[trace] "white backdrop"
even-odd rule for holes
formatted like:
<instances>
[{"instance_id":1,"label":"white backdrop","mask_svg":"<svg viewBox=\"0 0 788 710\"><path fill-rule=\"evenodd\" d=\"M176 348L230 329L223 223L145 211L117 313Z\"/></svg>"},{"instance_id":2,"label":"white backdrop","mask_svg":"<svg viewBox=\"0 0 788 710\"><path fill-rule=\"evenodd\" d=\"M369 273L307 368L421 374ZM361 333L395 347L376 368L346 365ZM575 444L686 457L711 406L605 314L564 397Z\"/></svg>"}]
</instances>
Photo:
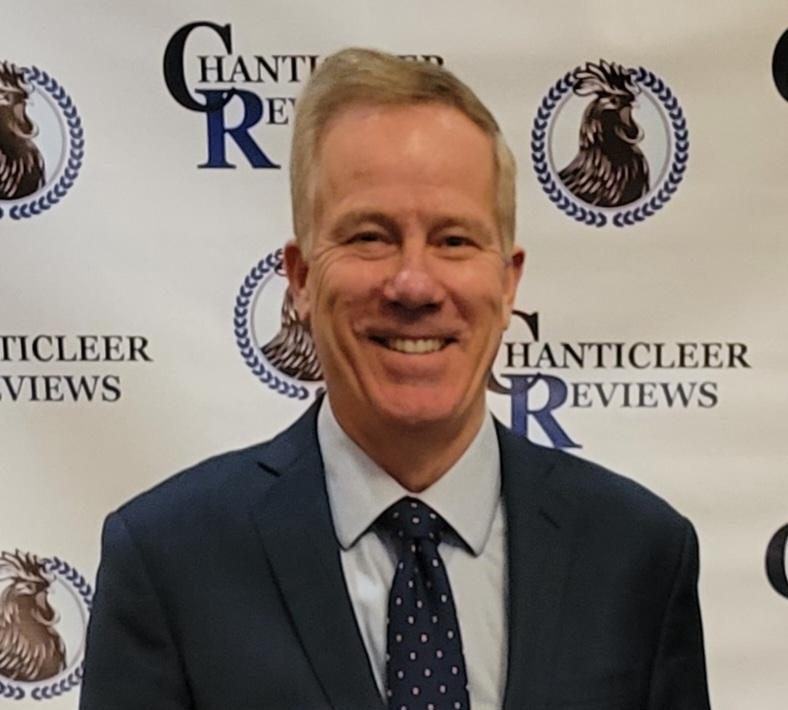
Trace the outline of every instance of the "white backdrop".
<instances>
[{"instance_id":1,"label":"white backdrop","mask_svg":"<svg viewBox=\"0 0 788 710\"><path fill-rule=\"evenodd\" d=\"M699 528L702 558L701 589L713 707L719 710L782 710L788 698L788 603L767 580L763 561L770 538L788 521L786 338L788 255L788 106L775 89L771 71L772 52L786 25L785 5L777 0L699 5L671 0L623 4L612 0L508 2L258 2L1 2L0 59L26 69L34 87L28 106L49 171L43 191L18 200L0 198L0 336L63 335L66 348L76 347L78 336L136 336L137 360L119 339L114 361L48 361L50 341L39 340L41 359L22 360L19 339L6 338L0 358L0 552L24 552L46 560L53 580L48 599L64 620L58 628L67 646L68 672L33 684L0 676L0 703L19 708L77 708L81 635L97 558L102 517L127 498L203 457L266 438L300 415L307 401L273 391L246 365L233 330L250 322L260 344L275 333L283 285L278 276L251 270L290 236L286 169L255 169L230 137L226 156L237 168L198 168L208 157L208 117L178 104L166 86L162 65L165 48L178 29L198 20L229 26L236 57L323 55L347 45L374 46L401 54L436 55L473 87L497 115L519 161L518 239L529 253L518 309L539 315L539 342L518 318L506 338L510 342L550 343L663 343L667 354L683 343L738 343L743 357L735 367L662 368L553 366L547 359L508 369L503 349L497 374L550 374L576 394L551 414L586 457L633 477L668 499ZM575 67L602 59L653 72L677 98L689 135L689 159L682 179L654 215L624 227L585 225L555 207L542 189L532 162L533 119L551 87ZM278 81L235 83L279 111L248 131L270 160L287 165L290 104L301 86L283 71ZM666 92L644 78L634 117L643 116L655 180L678 148ZM558 162L572 156L581 99L568 92L552 113L545 139ZM200 81L198 55L228 55L215 31L202 27L189 36L183 58L189 90L231 87ZM96 375L100 381L93 401L71 395L68 382ZM623 400L624 383L650 382L644 407ZM664 391L695 382L691 404L668 406ZM491 408L509 423L511 396L490 393ZM237 95L224 116L230 126L244 118ZM534 385L529 406L540 408L549 380ZM60 157L70 155L79 167L64 183ZM532 438L551 443L537 419L528 417ZM42 214L20 217L18 209L44 199ZM63 198L47 191L68 182ZM78 121L58 87L74 100ZM697 398L700 382L714 395ZM31 70L45 71L57 86Z\"/></svg>"}]
</instances>

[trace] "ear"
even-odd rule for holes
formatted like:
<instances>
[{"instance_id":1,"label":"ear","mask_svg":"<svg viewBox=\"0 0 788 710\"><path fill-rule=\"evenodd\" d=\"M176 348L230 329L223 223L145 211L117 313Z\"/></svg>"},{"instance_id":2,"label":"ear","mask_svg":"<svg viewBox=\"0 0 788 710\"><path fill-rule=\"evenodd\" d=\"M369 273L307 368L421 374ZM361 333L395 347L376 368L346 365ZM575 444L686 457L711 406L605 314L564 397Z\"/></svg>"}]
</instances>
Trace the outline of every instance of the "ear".
<instances>
[{"instance_id":1,"label":"ear","mask_svg":"<svg viewBox=\"0 0 788 710\"><path fill-rule=\"evenodd\" d=\"M525 250L521 247L515 246L509 259L505 267L506 271L504 289L505 287L504 297L502 305L503 311L502 316L503 330L508 328L519 284L524 270L526 254Z\"/></svg>"},{"instance_id":2,"label":"ear","mask_svg":"<svg viewBox=\"0 0 788 710\"><path fill-rule=\"evenodd\" d=\"M310 303L307 279L309 267L301 249L294 241L289 241L284 248L284 263L290 290L298 317L302 324L309 325Z\"/></svg>"}]
</instances>

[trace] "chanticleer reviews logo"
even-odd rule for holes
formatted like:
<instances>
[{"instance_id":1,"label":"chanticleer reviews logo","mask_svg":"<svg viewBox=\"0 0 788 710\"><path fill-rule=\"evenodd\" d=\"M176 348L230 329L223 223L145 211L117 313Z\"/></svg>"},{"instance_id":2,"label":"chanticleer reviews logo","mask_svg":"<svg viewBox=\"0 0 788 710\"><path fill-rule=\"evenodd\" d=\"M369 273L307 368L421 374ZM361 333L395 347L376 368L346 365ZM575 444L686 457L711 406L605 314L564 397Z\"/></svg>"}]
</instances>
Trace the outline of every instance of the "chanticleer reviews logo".
<instances>
[{"instance_id":1,"label":"chanticleer reviews logo","mask_svg":"<svg viewBox=\"0 0 788 710\"><path fill-rule=\"evenodd\" d=\"M0 699L22 699L45 700L59 696L79 685L82 674L85 634L92 601L92 590L82 575L58 557L43 558L31 553L0 551Z\"/></svg>"},{"instance_id":2,"label":"chanticleer reviews logo","mask_svg":"<svg viewBox=\"0 0 788 710\"><path fill-rule=\"evenodd\" d=\"M568 72L552 86L542 100L533 122L531 145L533 163L538 181L551 201L568 216L580 222L598 227L611 223L618 227L634 225L653 215L670 200L684 176L689 152L688 130L682 109L672 91L662 79L643 67L625 67L617 63L602 60L586 63Z\"/></svg>"},{"instance_id":3,"label":"chanticleer reviews logo","mask_svg":"<svg viewBox=\"0 0 788 710\"><path fill-rule=\"evenodd\" d=\"M0 219L7 216L14 220L36 216L56 205L72 187L80 171L84 154L84 135L80 116L72 99L61 85L48 73L36 67L21 67L7 61L0 61Z\"/></svg>"}]
</instances>

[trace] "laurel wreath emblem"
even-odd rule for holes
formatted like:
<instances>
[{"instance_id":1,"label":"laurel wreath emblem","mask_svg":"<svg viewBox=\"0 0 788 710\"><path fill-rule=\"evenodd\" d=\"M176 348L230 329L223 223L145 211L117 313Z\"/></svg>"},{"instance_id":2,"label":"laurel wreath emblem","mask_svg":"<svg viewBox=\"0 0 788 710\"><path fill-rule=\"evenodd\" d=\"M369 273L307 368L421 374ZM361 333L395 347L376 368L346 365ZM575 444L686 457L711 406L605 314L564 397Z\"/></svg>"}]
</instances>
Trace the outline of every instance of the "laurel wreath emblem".
<instances>
[{"instance_id":1,"label":"laurel wreath emblem","mask_svg":"<svg viewBox=\"0 0 788 710\"><path fill-rule=\"evenodd\" d=\"M689 141L686 120L679 102L663 80L643 67L628 70L633 80L646 89L659 100L670 121L674 146L670 168L659 187L653 190L651 195L635 207L620 209L612 215L612 224L617 227L630 226L653 215L667 203L676 191L684 176L689 156ZM558 80L545 95L534 119L531 137L531 155L537 179L550 200L558 208L577 221L592 226L601 227L607 225L609 212L586 206L564 190L554 178L547 161L546 140L551 117L566 94L572 91L577 80L576 74L583 67L577 67Z\"/></svg>"},{"instance_id":2,"label":"laurel wreath emblem","mask_svg":"<svg viewBox=\"0 0 788 710\"><path fill-rule=\"evenodd\" d=\"M64 561L57 557L43 559L44 568L48 573L56 575L66 582L78 594L88 613L92 610L93 590L84 577L79 572ZM84 661L80 661L78 665L67 674L48 684L35 686L30 693L30 697L35 700L47 700L64 694L80 684L84 671ZM15 700L23 699L28 695L25 686L0 680L0 697Z\"/></svg>"},{"instance_id":3,"label":"laurel wreath emblem","mask_svg":"<svg viewBox=\"0 0 788 710\"><path fill-rule=\"evenodd\" d=\"M251 321L259 285L270 276L276 274L282 265L283 250L279 248L259 261L245 277L236 298L234 310L234 332L237 345L246 364L260 381L278 393L294 399L304 400L310 396L310 392L305 386L294 384L275 374L260 357L258 348L253 338Z\"/></svg>"},{"instance_id":4,"label":"laurel wreath emblem","mask_svg":"<svg viewBox=\"0 0 788 710\"><path fill-rule=\"evenodd\" d=\"M56 205L70 190L79 174L84 156L84 132L81 119L74 102L62 86L46 72L34 66L23 69L25 79L47 92L60 108L67 124L68 142L68 155L63 169L57 180L42 194L24 203L14 205L7 211L11 219L18 220L36 216ZM4 215L4 210L0 206L0 220Z\"/></svg>"}]
</instances>

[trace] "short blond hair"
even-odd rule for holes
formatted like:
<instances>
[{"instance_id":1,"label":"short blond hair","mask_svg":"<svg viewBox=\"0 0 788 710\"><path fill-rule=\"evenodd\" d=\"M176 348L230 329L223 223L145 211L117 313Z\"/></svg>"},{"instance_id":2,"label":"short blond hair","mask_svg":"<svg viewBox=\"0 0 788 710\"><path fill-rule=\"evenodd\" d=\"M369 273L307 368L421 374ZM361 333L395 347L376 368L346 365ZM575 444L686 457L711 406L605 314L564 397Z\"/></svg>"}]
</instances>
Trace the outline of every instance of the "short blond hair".
<instances>
[{"instance_id":1,"label":"short blond hair","mask_svg":"<svg viewBox=\"0 0 788 710\"><path fill-rule=\"evenodd\" d=\"M514 157L503 136L495 118L470 88L446 69L428 62L408 60L380 51L350 47L327 57L309 80L296 106L290 163L290 184L294 232L298 244L305 252L309 251L314 210L314 193L313 176L322 137L330 120L350 105L363 104L399 106L413 104L435 103L456 108L493 140L496 183L496 215L505 255L510 255L514 245L516 164Z\"/></svg>"}]
</instances>

